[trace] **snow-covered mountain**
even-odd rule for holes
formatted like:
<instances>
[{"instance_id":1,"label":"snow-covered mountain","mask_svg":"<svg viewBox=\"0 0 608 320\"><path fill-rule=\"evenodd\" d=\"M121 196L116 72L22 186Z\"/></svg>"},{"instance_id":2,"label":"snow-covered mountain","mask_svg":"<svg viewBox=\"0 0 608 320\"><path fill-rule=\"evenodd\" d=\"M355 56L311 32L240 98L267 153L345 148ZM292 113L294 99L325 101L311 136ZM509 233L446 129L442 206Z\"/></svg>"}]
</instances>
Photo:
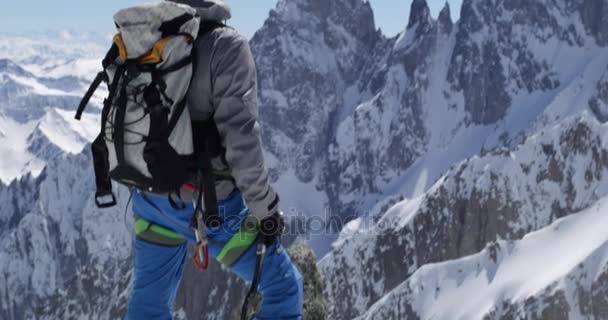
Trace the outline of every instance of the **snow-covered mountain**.
<instances>
[{"instance_id":1,"label":"snow-covered mountain","mask_svg":"<svg viewBox=\"0 0 608 320\"><path fill-rule=\"evenodd\" d=\"M608 267L608 243L604 232L608 227L607 198L605 197L588 209L558 221L539 231L527 234L523 239L515 241L501 240L492 243L478 253L456 260L424 266L370 308L360 319L606 319L608 302Z\"/></svg>"},{"instance_id":2,"label":"snow-covered mountain","mask_svg":"<svg viewBox=\"0 0 608 320\"><path fill-rule=\"evenodd\" d=\"M608 127L587 114L568 119L532 136L514 150L498 149L481 157L473 157L455 166L424 195L395 204L373 227L356 231L335 244L334 250L320 262L325 281L327 294L333 307L330 311L334 318L350 319L363 313L375 303L395 312L391 318L447 319L442 310L433 300L423 300L417 310L408 310L405 306L413 301L393 305L394 300L382 298L387 294L396 295L427 266L451 260L470 261L469 256L500 244L516 242L533 231L549 227L556 220L576 213L587 208L608 195ZM477 314L464 314L454 319L493 319L502 315L501 304L516 298L506 293L487 310L477 310ZM565 253L573 247L564 247L564 264L576 266L586 261L572 260L574 256ZM471 288L464 282L464 278L444 279L458 282L454 286L465 292ZM514 283L506 282L495 284L490 279L486 285L497 286L496 290L506 290ZM586 268L603 268L606 261L589 260ZM423 285L433 286L433 294L441 294L442 285L431 282ZM543 283L544 289L560 279L559 274ZM599 241L608 241L606 233L593 234L590 229L590 236L596 236ZM529 263L541 272L546 268L535 260ZM492 267L480 262L477 270ZM589 274L589 283L593 283L597 274ZM548 249L557 244L550 241L544 244ZM588 287L582 287L580 291L591 294ZM528 265L521 265L521 272L527 272ZM592 248L585 247L575 250L583 252ZM564 307L576 312L574 305ZM532 274L528 281L536 281Z\"/></svg>"},{"instance_id":3,"label":"snow-covered mountain","mask_svg":"<svg viewBox=\"0 0 608 320\"><path fill-rule=\"evenodd\" d=\"M80 153L85 144L92 140L96 117L89 116L84 123L77 123L69 110L75 110L86 87L99 68L99 56L103 55L104 47L98 42L81 39L64 32L56 35L50 33L43 36L28 38L17 36L0 35L0 151L3 155L3 160L0 164L0 181L7 183L29 173L36 175L40 173L46 162L56 156L59 150L74 153ZM93 98L93 104L99 105L103 98L103 92Z\"/></svg>"},{"instance_id":4,"label":"snow-covered mountain","mask_svg":"<svg viewBox=\"0 0 608 320\"><path fill-rule=\"evenodd\" d=\"M606 234L589 232L595 241L575 254L565 254L562 268L554 272L548 265L546 276L540 258L523 265L520 257L495 248L526 246L528 234L536 230L549 235L556 219L583 211L606 196L606 162L605 75L607 67L604 18L590 13L605 10L607 3L600 1L464 1L459 22L451 24L446 8L437 20L430 19L425 1L414 0L409 26L395 41L387 61L399 61L392 68L406 74L394 88L412 88L395 108L402 110L412 108L412 114L418 114L421 129L421 148L412 148L419 154L409 167L402 167L403 174L376 174L376 189L384 192L396 190L404 199L371 222L373 226L355 230L367 221L355 221L334 246L333 251L320 262L332 319L349 319L359 316L368 319L607 319L604 285ZM373 122L372 146L378 146L396 125L381 120ZM363 119L382 119L379 115L386 114L386 104L360 105L355 112L372 112ZM496 269L500 270L513 265L529 275L494 277ZM545 247L559 246L553 250L573 250L567 243L550 241L555 235L546 237ZM378 158L392 153L384 148L369 151ZM542 256L543 248L537 245L526 254ZM346 137L366 133L354 126ZM369 152L367 147L357 148L355 137L354 154ZM486 282L477 282L479 273L488 274ZM536 287L520 285L521 281L535 283ZM574 224L585 217L567 218ZM393 112L386 119L396 119ZM381 167L390 161L378 162ZM496 257L484 259L490 253ZM598 205L600 216L603 205Z\"/></svg>"},{"instance_id":5,"label":"snow-covered mountain","mask_svg":"<svg viewBox=\"0 0 608 320\"><path fill-rule=\"evenodd\" d=\"M404 32L387 39L375 26L372 8L366 0L281 0L251 41L259 71L260 113L267 160L286 213L342 218L346 225L338 237L339 223L311 241L318 254L329 253L319 262L331 319L608 319L605 213L608 193L608 47L608 3L604 0L464 0L459 21L452 22L449 5L434 19L425 0L413 0L409 20L403 22ZM131 258L130 216L124 217L128 193L119 188L120 207L102 212L92 205L93 176L87 144L95 135L98 109L90 108L83 122L72 121L73 110L97 69L108 37L64 33L39 36L0 36L0 235L3 239L0 246L0 319L119 318L124 311L129 289ZM208 274L198 274L189 265L177 301L178 319L227 319L238 305L244 286L215 264ZM101 91L92 102L98 105L104 97Z\"/></svg>"}]
</instances>

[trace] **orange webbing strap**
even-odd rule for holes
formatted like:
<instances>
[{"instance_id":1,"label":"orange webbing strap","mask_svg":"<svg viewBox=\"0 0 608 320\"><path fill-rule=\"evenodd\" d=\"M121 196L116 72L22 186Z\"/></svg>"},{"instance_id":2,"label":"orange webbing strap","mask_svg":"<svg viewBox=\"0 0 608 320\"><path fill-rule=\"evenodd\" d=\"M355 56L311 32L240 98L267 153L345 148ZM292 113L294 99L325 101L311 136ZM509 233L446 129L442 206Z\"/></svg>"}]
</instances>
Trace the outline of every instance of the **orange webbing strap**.
<instances>
[{"instance_id":1,"label":"orange webbing strap","mask_svg":"<svg viewBox=\"0 0 608 320\"><path fill-rule=\"evenodd\" d=\"M113 41L116 45L118 47L119 55L119 56L123 62L127 60L128 57L126 47L124 44L122 36L120 33L119 33L114 36Z\"/></svg>"},{"instance_id":2,"label":"orange webbing strap","mask_svg":"<svg viewBox=\"0 0 608 320\"><path fill-rule=\"evenodd\" d=\"M154 64L162 62L162 54L164 49L169 41L173 37L166 37L156 42L152 49L146 54L139 58L139 64Z\"/></svg>"},{"instance_id":3,"label":"orange webbing strap","mask_svg":"<svg viewBox=\"0 0 608 320\"><path fill-rule=\"evenodd\" d=\"M174 36L168 36L157 41L154 45L152 49L138 59L140 64L156 64L162 62L162 55L164 50L168 43ZM128 58L127 50L121 34L119 33L114 36L113 42L118 46L119 52L119 57L125 62ZM180 35L187 43L191 43L193 40L193 38L189 36Z\"/></svg>"}]
</instances>

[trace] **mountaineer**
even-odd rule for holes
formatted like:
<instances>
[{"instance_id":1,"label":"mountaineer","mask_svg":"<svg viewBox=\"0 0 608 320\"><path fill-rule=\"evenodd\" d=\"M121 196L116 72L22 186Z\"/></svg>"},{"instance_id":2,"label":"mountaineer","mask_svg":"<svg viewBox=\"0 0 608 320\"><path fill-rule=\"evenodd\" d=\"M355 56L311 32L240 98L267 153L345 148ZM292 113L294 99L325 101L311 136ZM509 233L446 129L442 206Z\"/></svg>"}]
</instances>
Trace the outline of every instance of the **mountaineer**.
<instances>
[{"instance_id":1,"label":"mountaineer","mask_svg":"<svg viewBox=\"0 0 608 320\"><path fill-rule=\"evenodd\" d=\"M133 275L133 288L126 319L172 319L172 308L188 252L188 242L196 245L194 261L200 269L206 269L210 255L248 282L252 282L252 293L259 288L263 300L256 319L302 319L302 278L280 242L284 221L279 209L279 198L271 186L264 162L258 122L256 68L247 40L233 29L222 23L231 17L230 8L221 0L175 0L121 10L114 17L118 32L111 48L103 62L104 70L98 74L79 107L76 118L80 118L90 98L102 81L108 83L109 93L103 107L100 134L92 145L97 189L95 200L100 208L116 205L111 179L130 188L135 219L135 265Z\"/></svg>"}]
</instances>

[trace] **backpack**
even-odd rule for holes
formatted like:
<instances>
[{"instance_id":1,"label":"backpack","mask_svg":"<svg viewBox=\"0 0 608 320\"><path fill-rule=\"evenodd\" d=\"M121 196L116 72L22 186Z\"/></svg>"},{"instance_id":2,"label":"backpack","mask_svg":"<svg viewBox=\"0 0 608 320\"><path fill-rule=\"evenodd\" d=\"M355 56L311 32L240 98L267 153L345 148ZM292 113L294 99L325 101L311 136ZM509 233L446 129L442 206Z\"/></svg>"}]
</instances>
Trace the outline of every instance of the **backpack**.
<instances>
[{"instance_id":1,"label":"backpack","mask_svg":"<svg viewBox=\"0 0 608 320\"><path fill-rule=\"evenodd\" d=\"M119 33L114 37L112 46L102 62L103 70L98 74L80 103L75 118L79 120L93 94L102 82L107 83L109 93L103 104L100 133L91 146L92 150L96 181L95 204L101 208L116 206L116 199L112 191L111 180L132 188L155 193L169 193L180 190L196 170L197 157L194 146L192 124L186 102L193 71L193 43L199 34L212 31L214 26L201 27L199 18L194 8L171 2L162 2L121 10L113 16ZM203 166L210 170L209 159L205 160Z\"/></svg>"}]
</instances>

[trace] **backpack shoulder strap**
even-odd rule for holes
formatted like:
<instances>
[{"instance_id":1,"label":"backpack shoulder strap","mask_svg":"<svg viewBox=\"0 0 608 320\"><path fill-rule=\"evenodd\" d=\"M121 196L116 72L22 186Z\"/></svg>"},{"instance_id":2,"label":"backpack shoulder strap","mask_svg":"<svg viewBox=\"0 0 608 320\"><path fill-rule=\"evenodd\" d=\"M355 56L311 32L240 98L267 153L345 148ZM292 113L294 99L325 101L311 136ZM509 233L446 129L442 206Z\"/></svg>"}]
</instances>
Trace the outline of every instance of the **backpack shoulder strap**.
<instances>
[{"instance_id":1,"label":"backpack shoulder strap","mask_svg":"<svg viewBox=\"0 0 608 320\"><path fill-rule=\"evenodd\" d=\"M103 71L99 72L95 78L84 96L81 101L78 107L76 112L75 119L80 120L84 111L90 100L92 96L102 82L108 82L109 80L105 71L106 68L117 59L119 55L119 51L115 42L112 46L102 61Z\"/></svg>"},{"instance_id":2,"label":"backpack shoulder strap","mask_svg":"<svg viewBox=\"0 0 608 320\"><path fill-rule=\"evenodd\" d=\"M196 214L201 214L200 209L203 203L205 208L203 215L203 220L206 225L212 227L216 227L220 224L218 202L215 186L215 177L210 159L218 154L217 145L219 142L219 134L215 125L212 115L207 121L193 122L193 132L196 132L194 142L195 151L198 156L198 168L200 171L197 202L195 209ZM228 27L224 24L217 21L203 21L200 27L198 35L199 39L219 28ZM197 54L195 49L193 52L193 60L196 66L197 58Z\"/></svg>"},{"instance_id":3,"label":"backpack shoulder strap","mask_svg":"<svg viewBox=\"0 0 608 320\"><path fill-rule=\"evenodd\" d=\"M202 21L199 30L198 37L200 37L207 34L212 32L217 29L225 27L229 27L227 25L223 23L218 21L206 20L207 21Z\"/></svg>"}]
</instances>

